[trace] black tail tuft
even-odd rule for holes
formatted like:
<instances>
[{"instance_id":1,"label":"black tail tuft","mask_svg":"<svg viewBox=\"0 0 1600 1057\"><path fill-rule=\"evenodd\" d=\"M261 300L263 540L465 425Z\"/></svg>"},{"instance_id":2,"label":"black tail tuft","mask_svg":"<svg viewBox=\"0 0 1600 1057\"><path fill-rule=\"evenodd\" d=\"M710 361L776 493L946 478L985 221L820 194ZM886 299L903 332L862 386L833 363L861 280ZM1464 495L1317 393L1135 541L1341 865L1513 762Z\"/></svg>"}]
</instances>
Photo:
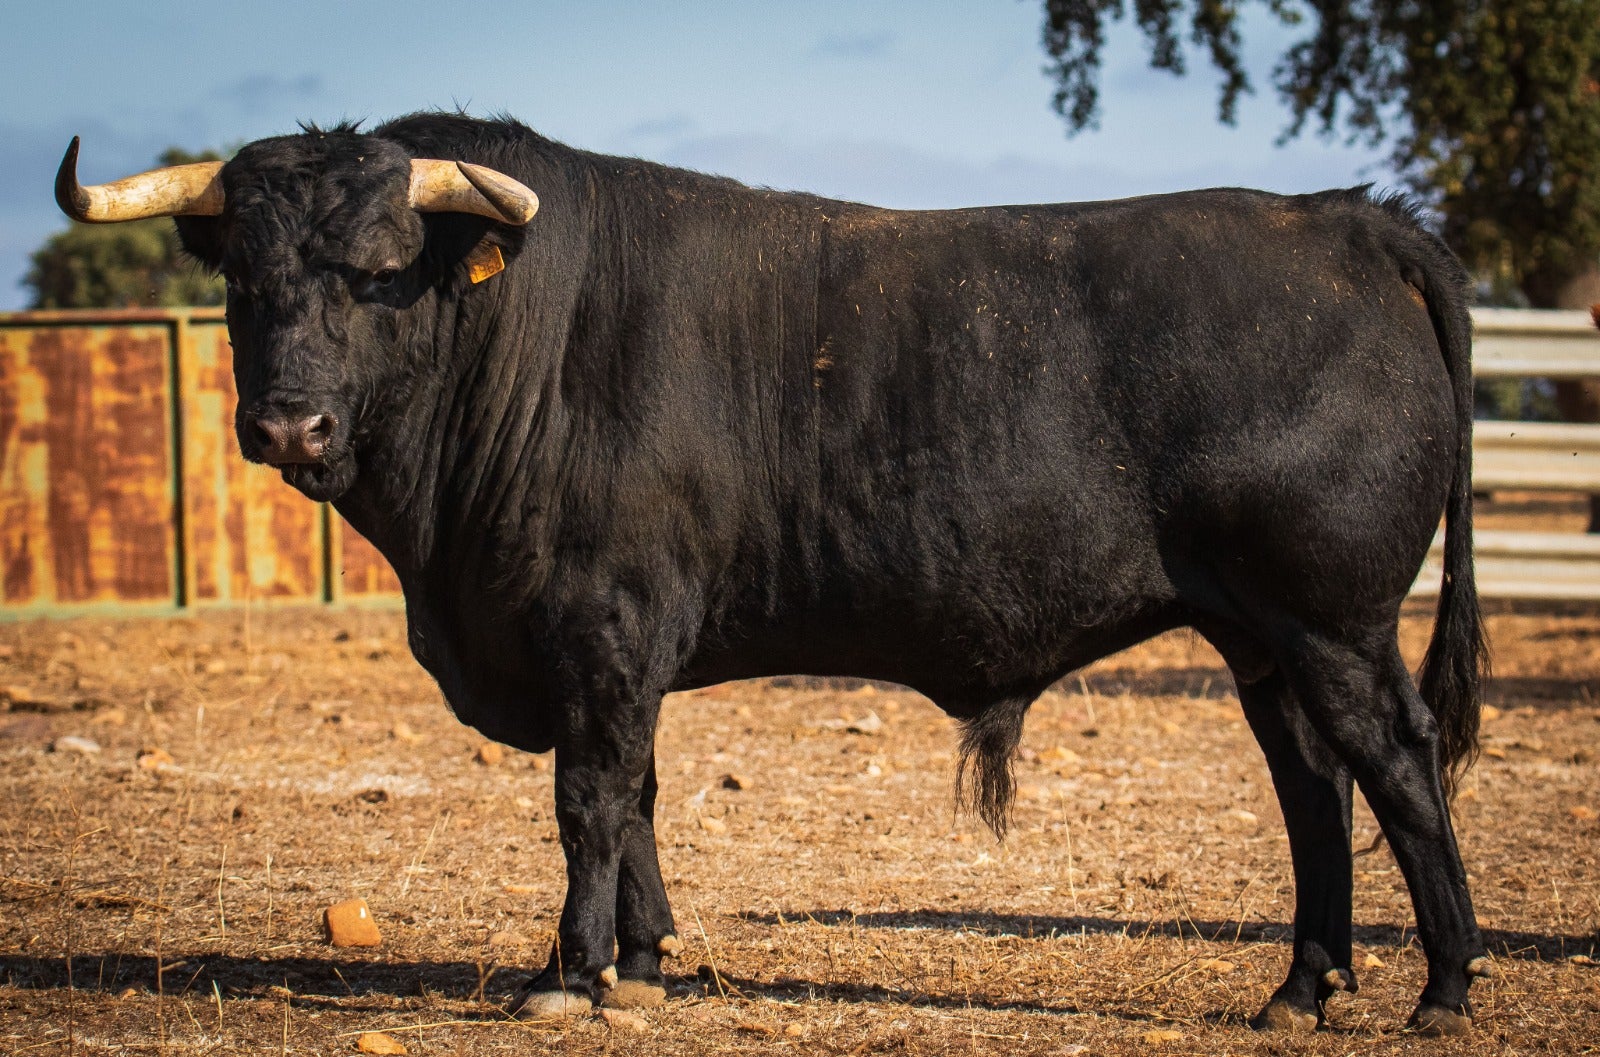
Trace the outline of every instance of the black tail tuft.
<instances>
[{"instance_id":1,"label":"black tail tuft","mask_svg":"<svg viewBox=\"0 0 1600 1057\"><path fill-rule=\"evenodd\" d=\"M1021 736L1025 714L1031 702L1023 698L1000 702L963 721L962 740L956 782L956 795L959 804L977 814L999 838L1003 839L1009 824L1010 809L1015 790L1013 761Z\"/></svg>"}]
</instances>

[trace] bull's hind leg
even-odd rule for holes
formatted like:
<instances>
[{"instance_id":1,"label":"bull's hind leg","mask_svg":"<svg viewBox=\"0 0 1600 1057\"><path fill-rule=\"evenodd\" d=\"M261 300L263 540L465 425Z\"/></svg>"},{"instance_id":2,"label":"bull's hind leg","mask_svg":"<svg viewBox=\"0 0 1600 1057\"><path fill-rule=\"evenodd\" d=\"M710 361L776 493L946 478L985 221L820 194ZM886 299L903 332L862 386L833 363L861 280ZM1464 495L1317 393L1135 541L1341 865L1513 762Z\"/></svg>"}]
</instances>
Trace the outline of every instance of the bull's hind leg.
<instances>
[{"instance_id":1,"label":"bull's hind leg","mask_svg":"<svg viewBox=\"0 0 1600 1057\"><path fill-rule=\"evenodd\" d=\"M1335 991L1355 991L1357 982L1351 969L1352 859L1350 850L1352 787L1351 773L1306 721L1282 673L1276 670L1253 684L1239 679L1239 691L1245 715L1264 753L1286 824L1294 872L1296 902L1292 961L1286 979L1251 1024L1258 1028L1272 1030L1311 1030L1323 1022L1326 999Z\"/></svg>"},{"instance_id":2,"label":"bull's hind leg","mask_svg":"<svg viewBox=\"0 0 1600 1057\"><path fill-rule=\"evenodd\" d=\"M652 760L641 790L637 818L629 820L624 832L617 893L617 984L604 995L603 1005L619 1008L655 1006L665 999L665 983L661 968L661 958L677 952L679 944L659 868L653 818L657 789L655 766Z\"/></svg>"},{"instance_id":3,"label":"bull's hind leg","mask_svg":"<svg viewBox=\"0 0 1600 1057\"><path fill-rule=\"evenodd\" d=\"M1406 879L1428 965L1428 979L1409 1025L1428 1034L1465 1034L1472 1020L1467 991L1474 976L1488 975L1489 965L1472 906L1441 782L1438 725L1418 693L1398 651L1392 628L1372 631L1368 637L1322 635L1302 629L1281 658L1296 696L1317 732L1350 769L1374 813Z\"/></svg>"}]
</instances>

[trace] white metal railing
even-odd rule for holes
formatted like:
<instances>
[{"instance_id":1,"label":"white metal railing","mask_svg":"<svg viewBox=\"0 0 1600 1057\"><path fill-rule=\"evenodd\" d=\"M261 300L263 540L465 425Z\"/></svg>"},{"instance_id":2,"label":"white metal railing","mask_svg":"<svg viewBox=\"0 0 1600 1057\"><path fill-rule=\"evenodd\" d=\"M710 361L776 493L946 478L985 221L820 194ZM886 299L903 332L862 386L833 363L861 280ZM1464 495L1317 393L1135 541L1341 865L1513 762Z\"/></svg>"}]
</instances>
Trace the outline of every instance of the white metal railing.
<instances>
[{"instance_id":1,"label":"white metal railing","mask_svg":"<svg viewBox=\"0 0 1600 1057\"><path fill-rule=\"evenodd\" d=\"M1600 424L1540 423L1481 421L1475 423L1474 484L1476 489L1552 490L1600 493ZM1569 379L1600 377L1600 332L1589 312L1475 309L1473 361L1476 376ZM1478 592L1486 597L1556 600L1600 600L1600 534L1479 530L1474 537ZM1412 593L1419 595L1437 594L1442 572L1442 538L1437 538Z\"/></svg>"}]
</instances>

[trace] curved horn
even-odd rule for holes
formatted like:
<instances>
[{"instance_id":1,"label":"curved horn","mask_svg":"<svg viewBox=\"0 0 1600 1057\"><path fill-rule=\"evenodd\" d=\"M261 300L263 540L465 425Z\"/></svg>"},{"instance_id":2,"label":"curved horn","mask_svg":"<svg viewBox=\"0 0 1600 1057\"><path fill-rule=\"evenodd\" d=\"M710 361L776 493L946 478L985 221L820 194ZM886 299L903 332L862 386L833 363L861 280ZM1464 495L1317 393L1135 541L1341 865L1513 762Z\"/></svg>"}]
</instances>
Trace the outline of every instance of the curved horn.
<instances>
[{"instance_id":1,"label":"curved horn","mask_svg":"<svg viewBox=\"0 0 1600 1057\"><path fill-rule=\"evenodd\" d=\"M465 162L415 158L411 164L409 204L419 212L459 212L480 215L512 225L524 225L530 221L538 209L538 196L523 184L493 169Z\"/></svg>"},{"instance_id":2,"label":"curved horn","mask_svg":"<svg viewBox=\"0 0 1600 1057\"><path fill-rule=\"evenodd\" d=\"M219 175L223 162L196 163L156 169L105 185L84 186L79 183L76 172L80 140L74 136L57 173L55 192L58 205L69 216L81 222L106 223L175 215L219 215L223 210L224 194Z\"/></svg>"}]
</instances>

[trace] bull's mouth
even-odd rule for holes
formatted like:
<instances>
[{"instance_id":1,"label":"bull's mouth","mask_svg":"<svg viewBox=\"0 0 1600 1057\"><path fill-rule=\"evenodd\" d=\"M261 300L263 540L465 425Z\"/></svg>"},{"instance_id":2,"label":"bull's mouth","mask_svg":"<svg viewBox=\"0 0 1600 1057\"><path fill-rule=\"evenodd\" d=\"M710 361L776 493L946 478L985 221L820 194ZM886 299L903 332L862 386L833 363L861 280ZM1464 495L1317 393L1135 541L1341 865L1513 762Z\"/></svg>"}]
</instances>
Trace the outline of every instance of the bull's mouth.
<instances>
[{"instance_id":1,"label":"bull's mouth","mask_svg":"<svg viewBox=\"0 0 1600 1057\"><path fill-rule=\"evenodd\" d=\"M356 476L356 464L353 457L344 454L331 457L324 462L284 464L278 467L284 481L312 500L320 502L331 502L345 494L353 484Z\"/></svg>"}]
</instances>

